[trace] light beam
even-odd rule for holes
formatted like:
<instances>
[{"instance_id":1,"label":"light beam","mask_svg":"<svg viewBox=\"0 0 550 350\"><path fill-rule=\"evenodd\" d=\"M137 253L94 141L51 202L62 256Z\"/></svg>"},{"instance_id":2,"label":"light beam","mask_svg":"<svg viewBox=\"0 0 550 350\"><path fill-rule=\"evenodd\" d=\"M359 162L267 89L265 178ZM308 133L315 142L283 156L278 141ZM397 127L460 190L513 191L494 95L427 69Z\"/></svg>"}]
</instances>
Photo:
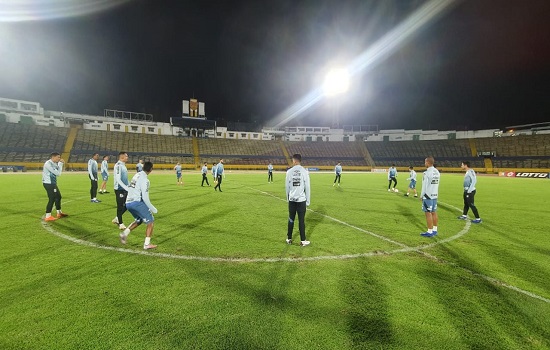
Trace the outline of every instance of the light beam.
<instances>
[{"instance_id":1,"label":"light beam","mask_svg":"<svg viewBox=\"0 0 550 350\"><path fill-rule=\"evenodd\" d=\"M396 27L387 33L352 61L347 68L351 79L356 75L363 74L372 69L393 53L407 41L411 39L416 32L440 16L454 4L460 0L431 0L415 11ZM297 117L321 100L324 94L322 89L315 89L297 101L272 119L274 127L280 127Z\"/></svg>"}]
</instances>

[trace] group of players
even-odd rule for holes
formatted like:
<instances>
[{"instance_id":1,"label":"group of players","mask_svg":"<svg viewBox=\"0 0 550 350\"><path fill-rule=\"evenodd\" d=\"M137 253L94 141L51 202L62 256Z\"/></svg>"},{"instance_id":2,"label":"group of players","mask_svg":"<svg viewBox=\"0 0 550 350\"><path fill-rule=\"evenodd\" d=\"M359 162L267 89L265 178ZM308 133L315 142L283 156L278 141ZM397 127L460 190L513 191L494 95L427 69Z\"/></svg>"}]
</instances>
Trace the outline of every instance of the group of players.
<instances>
[{"instance_id":1,"label":"group of players","mask_svg":"<svg viewBox=\"0 0 550 350\"><path fill-rule=\"evenodd\" d=\"M157 248L151 242L154 225L154 214L159 212L149 199L149 191L150 183L148 177L153 168L153 163L139 160L136 166L136 173L129 182L126 164L129 154L120 151L118 160L114 167L114 188L117 206L117 216L111 221L121 229L120 238L121 244L126 244L129 233L144 222L147 226L143 248L147 250ZM286 194L289 207L288 229L286 242L292 245L292 235L296 213L298 215L301 246L306 246L310 244L305 235L305 211L310 202L310 189L309 172L301 166L301 154L296 154L292 157L293 167L287 170L285 181ZM438 231L437 201L439 189L440 173L434 166L434 157L426 157L425 162L426 170L423 174L422 187L420 198L422 202L422 209L425 213L427 228L420 236L429 237L437 236ZM64 162L59 153L54 152L44 164L42 181L48 197L44 221L53 221L69 215L61 211L61 194L57 185L57 178L62 173ZM468 220L467 212L471 209L476 218L471 223L482 223L474 200L477 180L475 171L471 169L469 161L462 161L461 168L465 170L463 199L464 203L463 214L457 219ZM92 204L102 202L97 199L98 183L98 164L99 154L95 153L88 162L88 174L91 182L90 195ZM216 185L214 189L222 192L221 185L224 173L224 160L220 159L219 163L212 165L212 174ZM99 194L110 193L105 189L109 178L108 167L109 156L104 156L101 166L102 183ZM416 190L417 174L411 165L409 170L407 198L412 190L415 197L419 197ZM388 170L388 191L397 192L397 171L394 164ZM333 186L340 185L342 170L341 162L336 164L334 171L336 175ZM207 176L208 172L207 162L201 168L202 178L201 186L210 186ZM127 209L135 219L128 228L124 225L122 216ZM178 185L183 185L181 164L177 163L175 168ZM268 166L268 183L273 183L273 167L271 162ZM54 203L57 211L56 216L51 215Z\"/></svg>"}]
</instances>

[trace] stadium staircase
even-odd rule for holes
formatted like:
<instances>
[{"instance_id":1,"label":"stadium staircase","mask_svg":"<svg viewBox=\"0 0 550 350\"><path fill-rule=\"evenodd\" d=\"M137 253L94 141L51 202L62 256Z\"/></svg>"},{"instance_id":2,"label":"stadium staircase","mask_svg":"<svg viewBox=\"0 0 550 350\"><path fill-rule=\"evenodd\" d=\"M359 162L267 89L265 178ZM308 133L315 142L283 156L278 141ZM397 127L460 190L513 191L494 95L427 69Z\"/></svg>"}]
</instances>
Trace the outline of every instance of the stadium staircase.
<instances>
[{"instance_id":1,"label":"stadium staircase","mask_svg":"<svg viewBox=\"0 0 550 350\"><path fill-rule=\"evenodd\" d=\"M477 157L477 150L476 143L475 139L471 138L469 139L468 139L471 151L472 158L473 157ZM486 169L486 172L490 172L489 173L493 172L493 164L491 158L484 158L484 165Z\"/></svg>"},{"instance_id":2,"label":"stadium staircase","mask_svg":"<svg viewBox=\"0 0 550 350\"><path fill-rule=\"evenodd\" d=\"M198 140L194 135L192 139L193 148L194 162L196 167L199 167L200 165L200 155L199 144Z\"/></svg>"},{"instance_id":3,"label":"stadium staircase","mask_svg":"<svg viewBox=\"0 0 550 350\"><path fill-rule=\"evenodd\" d=\"M288 165L291 166L293 165L291 157L287 149L282 140L280 140L278 141L281 148L285 157L287 160Z\"/></svg>"},{"instance_id":4,"label":"stadium staircase","mask_svg":"<svg viewBox=\"0 0 550 350\"><path fill-rule=\"evenodd\" d=\"M471 138L469 139L468 139L470 147L472 157L477 157L477 149L475 139Z\"/></svg>"},{"instance_id":5,"label":"stadium staircase","mask_svg":"<svg viewBox=\"0 0 550 350\"><path fill-rule=\"evenodd\" d=\"M81 125L71 125L63 151L61 157L68 162L70 155L70 153L73 147L79 129L81 129Z\"/></svg>"},{"instance_id":6,"label":"stadium staircase","mask_svg":"<svg viewBox=\"0 0 550 350\"><path fill-rule=\"evenodd\" d=\"M375 163L363 140L358 141L356 142L360 142L361 146L361 150L363 154L365 161L368 166L374 167L375 165Z\"/></svg>"}]
</instances>

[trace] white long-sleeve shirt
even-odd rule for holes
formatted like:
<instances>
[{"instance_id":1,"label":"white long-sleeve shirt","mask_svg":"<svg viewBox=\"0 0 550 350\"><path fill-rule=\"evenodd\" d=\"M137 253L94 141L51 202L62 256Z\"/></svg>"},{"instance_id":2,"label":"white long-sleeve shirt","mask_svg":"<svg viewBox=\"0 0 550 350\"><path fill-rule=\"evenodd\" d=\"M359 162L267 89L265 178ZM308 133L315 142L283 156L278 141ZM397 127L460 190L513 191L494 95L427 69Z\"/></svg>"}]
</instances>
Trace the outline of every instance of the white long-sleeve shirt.
<instances>
[{"instance_id":1,"label":"white long-sleeve shirt","mask_svg":"<svg viewBox=\"0 0 550 350\"><path fill-rule=\"evenodd\" d=\"M151 202L149 198L149 192L150 182L147 173L142 171L134 175L128 187L128 193L126 203L137 202L143 201L153 214L158 212Z\"/></svg>"},{"instance_id":2,"label":"white long-sleeve shirt","mask_svg":"<svg viewBox=\"0 0 550 350\"><path fill-rule=\"evenodd\" d=\"M54 184L54 186L57 182L57 176L61 176L63 166L63 162L56 163L54 162L50 159L44 163L43 169L43 173L42 182L45 184Z\"/></svg>"},{"instance_id":3,"label":"white long-sleeve shirt","mask_svg":"<svg viewBox=\"0 0 550 350\"><path fill-rule=\"evenodd\" d=\"M410 177L406 179L408 180L412 180L417 181L417 175L415 170L411 170L409 176Z\"/></svg>"},{"instance_id":4,"label":"white long-sleeve shirt","mask_svg":"<svg viewBox=\"0 0 550 350\"><path fill-rule=\"evenodd\" d=\"M431 166L423 173L422 187L421 196L422 198L433 199L438 199L438 190L440 179L440 173L435 167Z\"/></svg>"},{"instance_id":5,"label":"white long-sleeve shirt","mask_svg":"<svg viewBox=\"0 0 550 350\"><path fill-rule=\"evenodd\" d=\"M103 160L101 166L101 172L107 174L108 174L108 164L107 160Z\"/></svg>"},{"instance_id":6,"label":"white long-sleeve shirt","mask_svg":"<svg viewBox=\"0 0 550 350\"><path fill-rule=\"evenodd\" d=\"M309 172L305 168L300 165L296 165L287 171L285 181L286 185L286 189L287 201L302 202L306 201L306 205L310 205L310 185Z\"/></svg>"},{"instance_id":7,"label":"white long-sleeve shirt","mask_svg":"<svg viewBox=\"0 0 550 350\"><path fill-rule=\"evenodd\" d=\"M465 174L464 181L464 190L468 193L472 193L476 188L475 186L477 182L476 172L472 169L468 169Z\"/></svg>"},{"instance_id":8,"label":"white long-sleeve shirt","mask_svg":"<svg viewBox=\"0 0 550 350\"><path fill-rule=\"evenodd\" d=\"M88 160L88 170L89 176L91 180L97 180L98 176L97 177L98 171L98 165L96 160L92 158Z\"/></svg>"},{"instance_id":9,"label":"white long-sleeve shirt","mask_svg":"<svg viewBox=\"0 0 550 350\"><path fill-rule=\"evenodd\" d=\"M121 161L119 161L115 164L114 169L114 189L117 190L123 190L128 191L128 172L125 163Z\"/></svg>"}]
</instances>

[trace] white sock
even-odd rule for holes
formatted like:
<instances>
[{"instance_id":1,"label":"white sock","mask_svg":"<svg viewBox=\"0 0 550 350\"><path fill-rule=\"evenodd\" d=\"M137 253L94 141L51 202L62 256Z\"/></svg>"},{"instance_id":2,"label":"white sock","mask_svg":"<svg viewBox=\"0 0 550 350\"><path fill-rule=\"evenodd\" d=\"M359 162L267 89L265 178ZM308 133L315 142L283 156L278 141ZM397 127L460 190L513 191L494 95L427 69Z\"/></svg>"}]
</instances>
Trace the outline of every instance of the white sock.
<instances>
[{"instance_id":1,"label":"white sock","mask_svg":"<svg viewBox=\"0 0 550 350\"><path fill-rule=\"evenodd\" d=\"M60 214L61 212L61 210L57 210L57 214Z\"/></svg>"},{"instance_id":2,"label":"white sock","mask_svg":"<svg viewBox=\"0 0 550 350\"><path fill-rule=\"evenodd\" d=\"M150 244L151 239L150 237L146 237L145 239L144 246L146 246Z\"/></svg>"},{"instance_id":3,"label":"white sock","mask_svg":"<svg viewBox=\"0 0 550 350\"><path fill-rule=\"evenodd\" d=\"M51 213L46 213L46 218L51 217Z\"/></svg>"},{"instance_id":4,"label":"white sock","mask_svg":"<svg viewBox=\"0 0 550 350\"><path fill-rule=\"evenodd\" d=\"M432 228L433 231L437 231L437 226L433 226L433 230Z\"/></svg>"},{"instance_id":5,"label":"white sock","mask_svg":"<svg viewBox=\"0 0 550 350\"><path fill-rule=\"evenodd\" d=\"M129 235L131 231L130 230L129 228L126 228L123 232L124 235L127 236Z\"/></svg>"},{"instance_id":6,"label":"white sock","mask_svg":"<svg viewBox=\"0 0 550 350\"><path fill-rule=\"evenodd\" d=\"M433 233L433 229L429 229L429 227L427 232L429 233Z\"/></svg>"}]
</instances>

